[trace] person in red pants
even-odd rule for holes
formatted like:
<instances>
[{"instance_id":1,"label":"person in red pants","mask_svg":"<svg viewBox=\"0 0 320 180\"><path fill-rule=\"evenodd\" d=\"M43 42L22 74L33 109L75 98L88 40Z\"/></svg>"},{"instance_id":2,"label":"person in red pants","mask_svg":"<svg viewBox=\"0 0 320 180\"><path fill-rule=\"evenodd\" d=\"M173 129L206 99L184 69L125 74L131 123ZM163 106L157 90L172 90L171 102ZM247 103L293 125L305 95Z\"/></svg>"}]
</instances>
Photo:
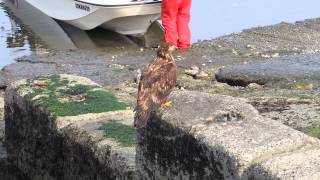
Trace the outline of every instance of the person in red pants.
<instances>
[{"instance_id":1,"label":"person in red pants","mask_svg":"<svg viewBox=\"0 0 320 180\"><path fill-rule=\"evenodd\" d=\"M182 49L186 49L191 47L190 42L191 38L190 27L189 29L190 16L191 0L162 0L162 10L161 14L162 24L165 30L164 35L164 39L165 43L176 46L177 47Z\"/></svg>"}]
</instances>

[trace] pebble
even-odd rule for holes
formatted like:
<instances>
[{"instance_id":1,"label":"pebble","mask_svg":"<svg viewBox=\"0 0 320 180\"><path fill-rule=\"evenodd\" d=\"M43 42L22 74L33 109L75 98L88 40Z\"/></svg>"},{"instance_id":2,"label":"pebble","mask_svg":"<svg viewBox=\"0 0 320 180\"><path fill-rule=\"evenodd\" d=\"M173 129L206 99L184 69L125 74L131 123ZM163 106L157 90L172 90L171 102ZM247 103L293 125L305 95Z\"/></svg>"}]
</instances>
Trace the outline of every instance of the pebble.
<instances>
[{"instance_id":1,"label":"pebble","mask_svg":"<svg viewBox=\"0 0 320 180\"><path fill-rule=\"evenodd\" d=\"M196 66L191 66L190 69L185 70L185 74L192 76L193 76L197 75L200 71L200 68Z\"/></svg>"},{"instance_id":2,"label":"pebble","mask_svg":"<svg viewBox=\"0 0 320 180\"><path fill-rule=\"evenodd\" d=\"M236 56L240 55L239 54L235 49L232 49L232 54Z\"/></svg>"},{"instance_id":3,"label":"pebble","mask_svg":"<svg viewBox=\"0 0 320 180\"><path fill-rule=\"evenodd\" d=\"M270 58L271 56L267 54L262 54L261 57L266 58Z\"/></svg>"},{"instance_id":4,"label":"pebble","mask_svg":"<svg viewBox=\"0 0 320 180\"><path fill-rule=\"evenodd\" d=\"M279 53L275 53L270 57L275 58L280 57Z\"/></svg>"},{"instance_id":5,"label":"pebble","mask_svg":"<svg viewBox=\"0 0 320 180\"><path fill-rule=\"evenodd\" d=\"M255 50L256 48L256 46L251 44L247 44L246 47L247 48L251 50Z\"/></svg>"},{"instance_id":6,"label":"pebble","mask_svg":"<svg viewBox=\"0 0 320 180\"><path fill-rule=\"evenodd\" d=\"M207 79L209 76L209 74L203 71L200 71L199 73L195 75L195 78L198 79Z\"/></svg>"},{"instance_id":7,"label":"pebble","mask_svg":"<svg viewBox=\"0 0 320 180\"><path fill-rule=\"evenodd\" d=\"M254 89L262 89L263 87L263 86L256 83L250 83L247 87L247 88Z\"/></svg>"}]
</instances>

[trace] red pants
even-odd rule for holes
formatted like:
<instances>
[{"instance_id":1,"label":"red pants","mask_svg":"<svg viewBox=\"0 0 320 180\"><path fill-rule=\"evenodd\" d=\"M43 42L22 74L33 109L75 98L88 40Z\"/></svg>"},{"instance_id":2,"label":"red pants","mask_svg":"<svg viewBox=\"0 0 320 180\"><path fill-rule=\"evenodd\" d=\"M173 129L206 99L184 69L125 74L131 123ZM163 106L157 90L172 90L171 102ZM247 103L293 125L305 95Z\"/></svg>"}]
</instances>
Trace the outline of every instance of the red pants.
<instances>
[{"instance_id":1,"label":"red pants","mask_svg":"<svg viewBox=\"0 0 320 180\"><path fill-rule=\"evenodd\" d=\"M190 48L190 43L191 35L189 27L190 17L191 0L162 0L162 14L161 12L162 23L165 29L164 36L164 41L169 44L177 46L179 48Z\"/></svg>"}]
</instances>

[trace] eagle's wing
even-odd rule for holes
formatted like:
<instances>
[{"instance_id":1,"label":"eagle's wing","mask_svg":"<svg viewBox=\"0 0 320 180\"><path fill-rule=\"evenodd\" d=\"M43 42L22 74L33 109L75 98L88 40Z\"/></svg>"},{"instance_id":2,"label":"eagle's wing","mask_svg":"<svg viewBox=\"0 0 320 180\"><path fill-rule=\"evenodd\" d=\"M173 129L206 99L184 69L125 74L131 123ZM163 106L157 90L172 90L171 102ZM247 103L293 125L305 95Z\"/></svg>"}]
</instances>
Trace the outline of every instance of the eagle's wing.
<instances>
[{"instance_id":1,"label":"eagle's wing","mask_svg":"<svg viewBox=\"0 0 320 180\"><path fill-rule=\"evenodd\" d=\"M149 98L153 102L151 103L159 104L169 95L176 82L176 68L174 63L161 60L157 60L153 63L146 66L142 74L138 90L138 101L141 100L145 100Z\"/></svg>"},{"instance_id":2,"label":"eagle's wing","mask_svg":"<svg viewBox=\"0 0 320 180\"><path fill-rule=\"evenodd\" d=\"M174 87L176 82L176 67L174 63L166 61L158 57L153 63L146 65L142 73L138 89L137 107L136 112L135 120L135 124L137 123L136 121L146 121L149 117L151 110L161 104L170 93Z\"/></svg>"}]
</instances>

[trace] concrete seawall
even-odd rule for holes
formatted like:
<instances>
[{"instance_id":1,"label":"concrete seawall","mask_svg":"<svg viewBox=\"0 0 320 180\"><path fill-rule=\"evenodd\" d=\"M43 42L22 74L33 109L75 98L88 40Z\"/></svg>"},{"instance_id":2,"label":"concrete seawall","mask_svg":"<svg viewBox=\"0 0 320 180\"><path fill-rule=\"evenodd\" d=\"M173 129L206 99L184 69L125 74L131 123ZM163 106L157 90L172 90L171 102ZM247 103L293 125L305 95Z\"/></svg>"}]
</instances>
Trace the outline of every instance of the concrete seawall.
<instances>
[{"instance_id":1,"label":"concrete seawall","mask_svg":"<svg viewBox=\"0 0 320 180\"><path fill-rule=\"evenodd\" d=\"M170 98L173 99L174 104L171 109L163 111L160 117L155 117L148 125L145 129L140 130L137 151L138 166L145 171L145 179L256 179L319 179L320 175L320 168L319 157L320 147L319 140L308 136L291 128L270 119L262 118L254 108L250 105L246 104L243 100L219 95L213 95L196 92L180 91L172 94ZM227 121L227 116L229 116L231 121Z\"/></svg>"},{"instance_id":2,"label":"concrete seawall","mask_svg":"<svg viewBox=\"0 0 320 180\"><path fill-rule=\"evenodd\" d=\"M320 143L318 139L313 138L273 120L261 117L256 109L247 104L245 100L221 95L215 95L190 91L176 91L171 94L169 99L173 100L173 107L163 110L158 114L154 114L145 128L136 131L132 128L133 112L125 102L121 102L112 95L90 80L85 78L67 75L52 75L17 82L13 84L6 90L5 101L6 144L9 161L33 180L60 179L205 179L320 179Z\"/></svg>"},{"instance_id":3,"label":"concrete seawall","mask_svg":"<svg viewBox=\"0 0 320 180\"><path fill-rule=\"evenodd\" d=\"M134 162L135 149L131 144L123 146L112 139L105 138L102 126L110 121L125 125L123 118L132 118L132 109L128 114L125 104L117 101L112 95L102 89L96 84L85 78L66 75L60 76L55 76L43 77L31 80L25 80L17 82L7 89L5 97L5 113L6 133L5 138L9 161L16 166L33 180L70 179L78 180L91 179L134 179ZM105 100L105 104L98 104L105 107L110 103L120 105L111 110L103 109L97 114L93 108L96 104L90 107L90 103L99 101L99 98L110 98ZM69 104L62 109L56 108L52 105L61 102ZM80 114L72 115L78 109ZM48 106L42 103L51 101ZM57 102L51 97L58 98Z\"/></svg>"}]
</instances>

